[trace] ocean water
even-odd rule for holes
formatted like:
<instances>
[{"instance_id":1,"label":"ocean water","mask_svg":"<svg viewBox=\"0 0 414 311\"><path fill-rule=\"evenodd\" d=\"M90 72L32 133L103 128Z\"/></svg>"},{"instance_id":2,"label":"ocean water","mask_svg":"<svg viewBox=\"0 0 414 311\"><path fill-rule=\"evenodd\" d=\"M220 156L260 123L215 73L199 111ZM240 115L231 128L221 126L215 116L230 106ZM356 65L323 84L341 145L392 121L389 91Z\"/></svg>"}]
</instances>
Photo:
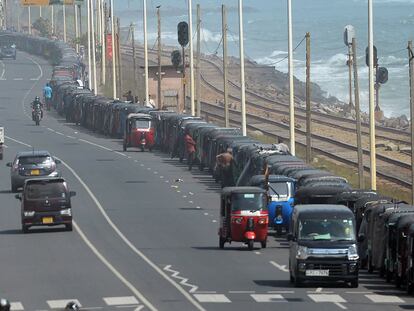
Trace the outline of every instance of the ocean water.
<instances>
[{"instance_id":1,"label":"ocean water","mask_svg":"<svg viewBox=\"0 0 414 311\"><path fill-rule=\"evenodd\" d=\"M293 30L294 48L298 45L308 31L311 35L311 81L318 83L327 94L334 96L348 103L348 84L347 49L343 41L344 27L349 24L354 26L356 33L360 83L361 108L368 111L368 70L365 64L365 49L367 45L367 0L292 0ZM389 81L380 88L380 107L387 116L409 115L409 85L407 41L413 39L414 29L414 0L373 0L374 24L374 43L378 50L379 65L387 68L389 72ZM259 63L271 65L283 72L287 71L287 0L244 0L244 32L246 57ZM201 5L202 23L202 52L209 54L216 53L220 56L222 52L221 41L221 3L228 7L229 41L229 55L238 56L238 0L193 0L193 30L195 30L196 17L195 10L197 2ZM161 5L162 31L162 40L164 44L178 46L176 30L178 22L187 20L187 0L147 0L149 48L154 45L157 34L156 6ZM115 7L116 14L120 16L122 25L126 25L132 22L137 23L136 34L138 41L142 36L142 0L118 0ZM294 52L294 74L303 81L305 77L305 42L301 43Z\"/></svg>"}]
</instances>

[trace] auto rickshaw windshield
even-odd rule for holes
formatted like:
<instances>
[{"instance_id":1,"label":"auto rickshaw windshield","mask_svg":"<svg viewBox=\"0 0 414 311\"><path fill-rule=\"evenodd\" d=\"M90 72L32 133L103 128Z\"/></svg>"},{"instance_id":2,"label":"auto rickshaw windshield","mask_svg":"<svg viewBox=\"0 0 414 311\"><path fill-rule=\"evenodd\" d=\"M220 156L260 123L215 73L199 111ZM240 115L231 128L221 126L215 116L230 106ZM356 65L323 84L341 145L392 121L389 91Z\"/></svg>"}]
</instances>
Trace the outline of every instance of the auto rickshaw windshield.
<instances>
[{"instance_id":1,"label":"auto rickshaw windshield","mask_svg":"<svg viewBox=\"0 0 414 311\"><path fill-rule=\"evenodd\" d=\"M232 194L232 201L231 205L232 207L232 211L243 211L241 210L257 211L266 210L267 208L266 202L266 198L263 193L236 193Z\"/></svg>"},{"instance_id":2,"label":"auto rickshaw windshield","mask_svg":"<svg viewBox=\"0 0 414 311\"><path fill-rule=\"evenodd\" d=\"M148 129L150 126L150 120L146 119L135 119L134 121L133 119L132 126L133 128L144 129Z\"/></svg>"},{"instance_id":3,"label":"auto rickshaw windshield","mask_svg":"<svg viewBox=\"0 0 414 311\"><path fill-rule=\"evenodd\" d=\"M25 192L26 194L26 198L29 200L56 199L66 199L67 194L66 193L66 189L64 185L60 182L47 182L43 183L36 183L28 185Z\"/></svg>"},{"instance_id":4,"label":"auto rickshaw windshield","mask_svg":"<svg viewBox=\"0 0 414 311\"><path fill-rule=\"evenodd\" d=\"M269 185L269 193L272 197L274 196L277 198L283 197L284 198L288 197L290 192L289 189L289 184L286 182L270 182Z\"/></svg>"},{"instance_id":5,"label":"auto rickshaw windshield","mask_svg":"<svg viewBox=\"0 0 414 311\"><path fill-rule=\"evenodd\" d=\"M338 218L332 219L324 219L316 218L314 219L307 219L299 222L299 240L318 240L341 241L354 241L355 239L354 227L353 220L349 219L342 219Z\"/></svg>"}]
</instances>

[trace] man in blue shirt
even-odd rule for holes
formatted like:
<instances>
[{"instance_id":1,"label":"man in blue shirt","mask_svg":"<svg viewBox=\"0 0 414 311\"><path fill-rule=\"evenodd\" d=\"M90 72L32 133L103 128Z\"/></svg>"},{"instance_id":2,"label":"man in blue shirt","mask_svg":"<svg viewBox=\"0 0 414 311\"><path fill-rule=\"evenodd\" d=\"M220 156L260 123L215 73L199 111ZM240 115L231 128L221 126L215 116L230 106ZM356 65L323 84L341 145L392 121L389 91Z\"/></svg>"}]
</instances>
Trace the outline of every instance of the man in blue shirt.
<instances>
[{"instance_id":1,"label":"man in blue shirt","mask_svg":"<svg viewBox=\"0 0 414 311\"><path fill-rule=\"evenodd\" d=\"M52 95L52 89L49 84L50 83L47 83L43 90L46 106L47 110L50 110Z\"/></svg>"}]
</instances>

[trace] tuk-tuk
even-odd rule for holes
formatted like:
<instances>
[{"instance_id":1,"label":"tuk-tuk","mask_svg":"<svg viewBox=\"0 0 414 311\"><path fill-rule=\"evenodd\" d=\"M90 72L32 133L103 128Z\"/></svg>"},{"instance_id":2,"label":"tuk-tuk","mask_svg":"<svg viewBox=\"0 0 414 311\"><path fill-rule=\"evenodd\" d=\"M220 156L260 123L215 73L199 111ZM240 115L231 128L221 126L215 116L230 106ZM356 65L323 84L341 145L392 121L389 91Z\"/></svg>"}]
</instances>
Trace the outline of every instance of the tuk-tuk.
<instances>
[{"instance_id":1,"label":"tuk-tuk","mask_svg":"<svg viewBox=\"0 0 414 311\"><path fill-rule=\"evenodd\" d=\"M268 202L269 223L269 227L271 227L275 230L277 235L281 235L283 228L288 232L294 203L295 180L288 177L277 175L269 175L268 180L268 191L270 202ZM256 175L251 178L249 184L252 186L258 187L266 189L265 180L265 175Z\"/></svg>"},{"instance_id":2,"label":"tuk-tuk","mask_svg":"<svg viewBox=\"0 0 414 311\"><path fill-rule=\"evenodd\" d=\"M409 229L412 224L414 224L414 209L412 213L406 214L398 219L397 228L397 241L396 245L397 253L395 267L394 271L395 277L395 283L397 287L406 284L407 278L405 272L407 268L408 264L407 251L408 253L407 244L407 238L409 233Z\"/></svg>"},{"instance_id":3,"label":"tuk-tuk","mask_svg":"<svg viewBox=\"0 0 414 311\"><path fill-rule=\"evenodd\" d=\"M262 248L265 248L267 243L268 225L267 196L265 190L258 187L224 187L221 193L220 223L219 234L219 246L222 250L226 242L231 243L232 241L243 242L248 245L248 249L252 251L255 242L260 242Z\"/></svg>"},{"instance_id":4,"label":"tuk-tuk","mask_svg":"<svg viewBox=\"0 0 414 311\"><path fill-rule=\"evenodd\" d=\"M4 137L4 128L2 127L0 127L0 160L4 159L3 158L3 153Z\"/></svg>"},{"instance_id":5,"label":"tuk-tuk","mask_svg":"<svg viewBox=\"0 0 414 311\"><path fill-rule=\"evenodd\" d=\"M141 149L141 151L145 151L145 148L149 149L151 152L154 145L154 129L151 125L152 121L152 117L147 114L136 113L132 113L127 116L125 129L123 143L123 150L126 151L128 147L137 147Z\"/></svg>"}]
</instances>

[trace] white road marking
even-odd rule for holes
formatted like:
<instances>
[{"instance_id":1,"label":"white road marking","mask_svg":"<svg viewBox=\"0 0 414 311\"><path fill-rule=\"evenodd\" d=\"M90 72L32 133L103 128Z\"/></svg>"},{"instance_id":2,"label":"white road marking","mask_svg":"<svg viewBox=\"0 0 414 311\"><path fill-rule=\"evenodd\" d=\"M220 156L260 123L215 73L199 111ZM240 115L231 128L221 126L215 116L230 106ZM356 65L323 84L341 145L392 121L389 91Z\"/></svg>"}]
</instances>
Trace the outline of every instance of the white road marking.
<instances>
[{"instance_id":1,"label":"white road marking","mask_svg":"<svg viewBox=\"0 0 414 311\"><path fill-rule=\"evenodd\" d=\"M372 294L372 292L370 291L358 291L360 292L356 291L347 291L344 293L349 294Z\"/></svg>"},{"instance_id":2,"label":"white road marking","mask_svg":"<svg viewBox=\"0 0 414 311\"><path fill-rule=\"evenodd\" d=\"M173 274L170 276L181 281L179 281L179 283L185 286L190 287L189 293L193 293L197 291L198 290L198 286L188 283L189 280L190 279L179 276L180 272L172 269L171 267L173 267L170 265L168 265L164 267L164 270L169 272Z\"/></svg>"},{"instance_id":3,"label":"white road marking","mask_svg":"<svg viewBox=\"0 0 414 311\"><path fill-rule=\"evenodd\" d=\"M365 296L373 302L376 303L404 303L405 301L400 298L396 296L385 295L371 294L366 294Z\"/></svg>"},{"instance_id":4,"label":"white road marking","mask_svg":"<svg viewBox=\"0 0 414 311\"><path fill-rule=\"evenodd\" d=\"M271 264L277 268L278 269L284 272L289 272L289 269L285 267L287 266L285 265L280 265L277 263L273 261L270 261L270 265Z\"/></svg>"},{"instance_id":5,"label":"white road marking","mask_svg":"<svg viewBox=\"0 0 414 311\"><path fill-rule=\"evenodd\" d=\"M204 214L205 216L209 215L206 211Z\"/></svg>"},{"instance_id":6,"label":"white road marking","mask_svg":"<svg viewBox=\"0 0 414 311\"><path fill-rule=\"evenodd\" d=\"M333 303L340 308L344 310L345 310L347 309L348 308L341 303L337 302Z\"/></svg>"},{"instance_id":7,"label":"white road marking","mask_svg":"<svg viewBox=\"0 0 414 311\"><path fill-rule=\"evenodd\" d=\"M121 305L134 305L139 304L139 303L135 296L125 296L123 297L104 297L103 299L108 306Z\"/></svg>"},{"instance_id":8,"label":"white road marking","mask_svg":"<svg viewBox=\"0 0 414 311\"><path fill-rule=\"evenodd\" d=\"M27 56L24 56L29 59L34 63L36 64L40 72L39 76L34 79L39 80L43 75L43 71L39 63L32 58Z\"/></svg>"},{"instance_id":9,"label":"white road marking","mask_svg":"<svg viewBox=\"0 0 414 311\"><path fill-rule=\"evenodd\" d=\"M228 291L228 293L233 294L253 294L256 292L254 291Z\"/></svg>"},{"instance_id":10,"label":"white road marking","mask_svg":"<svg viewBox=\"0 0 414 311\"><path fill-rule=\"evenodd\" d=\"M3 145L4 148L9 148L8 145L4 144Z\"/></svg>"},{"instance_id":11,"label":"white road marking","mask_svg":"<svg viewBox=\"0 0 414 311\"><path fill-rule=\"evenodd\" d=\"M27 98L34 88L38 83L38 81L37 81L33 83L33 84L30 88L25 94L21 102L23 112L29 120L33 118L26 112L25 106L25 102ZM25 58L29 59L33 62L38 66L40 70L40 74L38 78L40 79L43 75L43 73L42 69L39 64L29 57L25 56Z\"/></svg>"},{"instance_id":12,"label":"white road marking","mask_svg":"<svg viewBox=\"0 0 414 311\"><path fill-rule=\"evenodd\" d=\"M131 159L131 156L128 156L128 159Z\"/></svg>"},{"instance_id":13,"label":"white road marking","mask_svg":"<svg viewBox=\"0 0 414 311\"><path fill-rule=\"evenodd\" d=\"M261 253L260 251L255 251L254 253L258 255L262 254Z\"/></svg>"},{"instance_id":14,"label":"white road marking","mask_svg":"<svg viewBox=\"0 0 414 311\"><path fill-rule=\"evenodd\" d=\"M24 308L21 302L10 302L11 311L19 311L24 310Z\"/></svg>"},{"instance_id":15,"label":"white road marking","mask_svg":"<svg viewBox=\"0 0 414 311\"><path fill-rule=\"evenodd\" d=\"M196 206L197 209L201 209L201 207L200 206Z\"/></svg>"},{"instance_id":16,"label":"white road marking","mask_svg":"<svg viewBox=\"0 0 414 311\"><path fill-rule=\"evenodd\" d=\"M80 302L76 299L62 299L60 300L48 300L46 301L50 308L53 309L64 309L68 302L72 301L80 305L81 306Z\"/></svg>"},{"instance_id":17,"label":"white road marking","mask_svg":"<svg viewBox=\"0 0 414 311\"><path fill-rule=\"evenodd\" d=\"M66 136L62 133L57 131L54 132L57 134L62 136Z\"/></svg>"},{"instance_id":18,"label":"white road marking","mask_svg":"<svg viewBox=\"0 0 414 311\"><path fill-rule=\"evenodd\" d=\"M14 81L21 81L24 79L22 78L13 78Z\"/></svg>"},{"instance_id":19,"label":"white road marking","mask_svg":"<svg viewBox=\"0 0 414 311\"><path fill-rule=\"evenodd\" d=\"M195 298L200 302L205 303L229 303L231 302L225 295L221 294L194 294Z\"/></svg>"},{"instance_id":20,"label":"white road marking","mask_svg":"<svg viewBox=\"0 0 414 311\"><path fill-rule=\"evenodd\" d=\"M116 153L124 157L127 157L127 155L123 153L117 151L113 151Z\"/></svg>"},{"instance_id":21,"label":"white road marking","mask_svg":"<svg viewBox=\"0 0 414 311\"><path fill-rule=\"evenodd\" d=\"M216 220L212 220L213 223L216 223L218 221Z\"/></svg>"},{"instance_id":22,"label":"white road marking","mask_svg":"<svg viewBox=\"0 0 414 311\"><path fill-rule=\"evenodd\" d=\"M40 79L38 78L30 78L30 81L38 81Z\"/></svg>"},{"instance_id":23,"label":"white road marking","mask_svg":"<svg viewBox=\"0 0 414 311\"><path fill-rule=\"evenodd\" d=\"M5 72L5 65L3 61L1 60L0 59L0 63L2 67L2 74L0 76L0 80L7 80L4 78Z\"/></svg>"},{"instance_id":24,"label":"white road marking","mask_svg":"<svg viewBox=\"0 0 414 311\"><path fill-rule=\"evenodd\" d=\"M6 138L10 140L20 144L31 148L32 146L23 142L20 141L12 138L8 136L5 135Z\"/></svg>"},{"instance_id":25,"label":"white road marking","mask_svg":"<svg viewBox=\"0 0 414 311\"><path fill-rule=\"evenodd\" d=\"M346 302L340 295L334 294L308 294L309 297L315 302L325 302L340 303L344 303Z\"/></svg>"},{"instance_id":26,"label":"white road marking","mask_svg":"<svg viewBox=\"0 0 414 311\"><path fill-rule=\"evenodd\" d=\"M137 255L151 267L162 277L172 285L196 308L201 311L205 311L205 309L188 293L179 285L174 281L161 269L153 262L130 241L119 229L113 222L104 209L101 204L90 189L86 184L74 170L65 162L59 159L64 166L70 171L81 184L87 192L92 199L99 210L108 223L119 237L123 240L126 245ZM139 291L136 291L135 295L148 306L152 306ZM151 310L156 310L153 306Z\"/></svg>"},{"instance_id":27,"label":"white road marking","mask_svg":"<svg viewBox=\"0 0 414 311\"><path fill-rule=\"evenodd\" d=\"M184 195L181 197L186 198L187 198L187 195Z\"/></svg>"},{"instance_id":28,"label":"white road marking","mask_svg":"<svg viewBox=\"0 0 414 311\"><path fill-rule=\"evenodd\" d=\"M280 291L269 291L266 293L272 293L287 294L293 294L294 292L295 291L286 290L282 290Z\"/></svg>"},{"instance_id":29,"label":"white road marking","mask_svg":"<svg viewBox=\"0 0 414 311\"><path fill-rule=\"evenodd\" d=\"M218 292L214 291L198 291L198 290L194 293L197 294L215 294Z\"/></svg>"},{"instance_id":30,"label":"white road marking","mask_svg":"<svg viewBox=\"0 0 414 311\"><path fill-rule=\"evenodd\" d=\"M50 128L48 128L46 129L52 132L55 132L55 130Z\"/></svg>"},{"instance_id":31,"label":"white road marking","mask_svg":"<svg viewBox=\"0 0 414 311\"><path fill-rule=\"evenodd\" d=\"M128 288L130 289L132 293L138 297L150 310L154 311L158 310L140 293L140 291L132 284L113 266L96 248L90 241L83 232L74 220L73 225L75 229L83 240L96 256L100 259L103 264L105 264L110 271Z\"/></svg>"},{"instance_id":32,"label":"white road marking","mask_svg":"<svg viewBox=\"0 0 414 311\"><path fill-rule=\"evenodd\" d=\"M191 204L195 203L194 202L190 200L189 203Z\"/></svg>"},{"instance_id":33,"label":"white road marking","mask_svg":"<svg viewBox=\"0 0 414 311\"><path fill-rule=\"evenodd\" d=\"M139 311L143 309L145 307L142 305L137 307L133 310L135 311Z\"/></svg>"},{"instance_id":34,"label":"white road marking","mask_svg":"<svg viewBox=\"0 0 414 311\"><path fill-rule=\"evenodd\" d=\"M283 297L282 295L278 294L251 294L250 296L257 302L287 302Z\"/></svg>"},{"instance_id":35,"label":"white road marking","mask_svg":"<svg viewBox=\"0 0 414 311\"><path fill-rule=\"evenodd\" d=\"M102 146L86 140L82 139L78 139L78 140L91 145L101 148L108 151L112 151L112 149Z\"/></svg>"},{"instance_id":36,"label":"white road marking","mask_svg":"<svg viewBox=\"0 0 414 311\"><path fill-rule=\"evenodd\" d=\"M77 139L75 137L68 135L66 135L66 137L72 139Z\"/></svg>"},{"instance_id":37,"label":"white road marking","mask_svg":"<svg viewBox=\"0 0 414 311\"><path fill-rule=\"evenodd\" d=\"M162 178L163 180L164 176L159 176L161 180Z\"/></svg>"},{"instance_id":38,"label":"white road marking","mask_svg":"<svg viewBox=\"0 0 414 311\"><path fill-rule=\"evenodd\" d=\"M134 160L134 162L138 162L138 160Z\"/></svg>"},{"instance_id":39,"label":"white road marking","mask_svg":"<svg viewBox=\"0 0 414 311\"><path fill-rule=\"evenodd\" d=\"M148 166L147 170L151 170L150 166L149 168Z\"/></svg>"},{"instance_id":40,"label":"white road marking","mask_svg":"<svg viewBox=\"0 0 414 311\"><path fill-rule=\"evenodd\" d=\"M322 290L322 288L320 287L316 289L315 292L321 292Z\"/></svg>"}]
</instances>

